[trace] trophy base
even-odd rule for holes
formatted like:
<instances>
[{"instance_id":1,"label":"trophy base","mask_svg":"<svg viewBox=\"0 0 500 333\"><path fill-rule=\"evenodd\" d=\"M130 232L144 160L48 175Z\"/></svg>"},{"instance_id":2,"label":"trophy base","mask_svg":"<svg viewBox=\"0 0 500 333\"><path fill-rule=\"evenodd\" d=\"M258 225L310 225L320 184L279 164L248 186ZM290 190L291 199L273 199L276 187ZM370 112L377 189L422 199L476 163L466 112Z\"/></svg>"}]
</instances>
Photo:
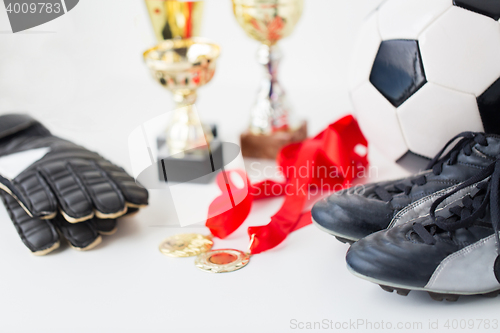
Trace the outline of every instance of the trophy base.
<instances>
[{"instance_id":1,"label":"trophy base","mask_svg":"<svg viewBox=\"0 0 500 333\"><path fill-rule=\"evenodd\" d=\"M275 159L281 148L289 144L302 141L307 138L307 122L303 121L299 127L293 130L276 132L269 135L259 135L251 133L247 131L241 134L240 139L241 149L243 157L270 159Z\"/></svg>"},{"instance_id":2,"label":"trophy base","mask_svg":"<svg viewBox=\"0 0 500 333\"><path fill-rule=\"evenodd\" d=\"M169 156L165 139L160 136L157 140L159 151L159 163L158 172L160 181L179 183L184 183L186 182L204 184L211 182L214 178L219 170L223 167L223 155L222 142L214 138L210 144L210 149L206 146L201 147L190 150L180 155ZM212 126L212 132L215 137L217 133L215 126Z\"/></svg>"}]
</instances>

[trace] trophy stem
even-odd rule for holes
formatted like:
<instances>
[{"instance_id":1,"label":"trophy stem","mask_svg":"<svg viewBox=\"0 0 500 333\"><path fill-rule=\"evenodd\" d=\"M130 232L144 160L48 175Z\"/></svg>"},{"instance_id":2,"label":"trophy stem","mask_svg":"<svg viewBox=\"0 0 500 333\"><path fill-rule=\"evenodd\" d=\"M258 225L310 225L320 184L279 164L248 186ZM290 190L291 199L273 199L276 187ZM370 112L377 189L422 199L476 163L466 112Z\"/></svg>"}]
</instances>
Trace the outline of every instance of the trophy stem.
<instances>
[{"instance_id":1,"label":"trophy stem","mask_svg":"<svg viewBox=\"0 0 500 333\"><path fill-rule=\"evenodd\" d=\"M250 132L257 134L270 134L277 131L288 130L290 125L289 114L290 110L285 98L285 94L278 81L277 76L279 63L282 57L282 54L278 46L262 44L259 48L257 54L257 61L264 67L264 74L259 91L257 96L257 100L251 111Z\"/></svg>"},{"instance_id":2,"label":"trophy stem","mask_svg":"<svg viewBox=\"0 0 500 333\"><path fill-rule=\"evenodd\" d=\"M176 157L183 157L185 152L191 151L196 148L207 146L212 141L213 137L210 128L201 122L194 103L196 99L196 92L189 90L179 90L173 92L176 109L169 121L166 131L166 139L169 150L171 156L176 155Z\"/></svg>"},{"instance_id":3,"label":"trophy stem","mask_svg":"<svg viewBox=\"0 0 500 333\"><path fill-rule=\"evenodd\" d=\"M176 104L176 109L178 109L189 105L193 105L197 99L197 95L196 91L187 89L179 89L181 90L177 90L173 91L173 97L174 101Z\"/></svg>"}]
</instances>

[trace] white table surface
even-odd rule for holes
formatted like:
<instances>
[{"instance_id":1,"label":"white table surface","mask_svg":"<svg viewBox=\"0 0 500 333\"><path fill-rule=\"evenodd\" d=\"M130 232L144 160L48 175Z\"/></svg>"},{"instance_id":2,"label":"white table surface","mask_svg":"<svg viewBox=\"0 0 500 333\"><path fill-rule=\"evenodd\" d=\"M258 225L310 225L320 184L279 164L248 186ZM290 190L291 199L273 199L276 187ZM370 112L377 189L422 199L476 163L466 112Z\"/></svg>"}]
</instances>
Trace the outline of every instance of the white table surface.
<instances>
[{"instance_id":1,"label":"white table surface","mask_svg":"<svg viewBox=\"0 0 500 333\"><path fill-rule=\"evenodd\" d=\"M31 256L18 237L4 209L0 206L0 332L281 332L310 330L295 328L294 323L330 321L343 324L345 331L373 331L366 326L348 326L363 320L371 322L373 330L383 322L392 326L422 323L421 329L401 329L396 331L436 331L429 328L429 323L438 320L442 331L447 320L474 320L498 318L498 299L463 297L456 303L437 303L423 292L412 292L407 298L383 292L378 286L354 277L346 270L344 257L348 247L310 225L294 233L277 248L252 257L249 266L235 273L213 275L199 271L193 264L193 258L173 259L159 254L158 245L164 237L181 232L208 232L204 227L180 227L170 198L160 191L151 191L151 205L134 217L121 219L117 235L106 237L100 247L85 253L70 250L67 246L45 257ZM83 0L67 15L24 33L10 34L5 10L0 11L0 114L15 110L27 111L43 121L54 133L73 140L99 152L130 170L127 142L128 135L137 125L173 108L169 95L151 79L141 60L141 52L155 42L142 1L134 0ZM357 25L381 1L365 0L309 0L295 33L281 43L285 57L281 69L281 80L297 113L308 120L310 133L314 134L351 109L346 84L348 75L347 66ZM257 44L246 37L233 18L229 0L208 0L206 6L203 34L221 44L223 51L214 81L200 90L198 106L204 119L218 124L221 135L225 140L234 141L245 126L260 74L254 59ZM215 248L233 247L244 250L248 243L245 227L265 224L278 209L283 198L256 202L244 226L226 240L216 242ZM380 168L371 180L396 177L406 173L371 151L371 162ZM186 201L184 206L196 208L198 203Z\"/></svg>"}]
</instances>

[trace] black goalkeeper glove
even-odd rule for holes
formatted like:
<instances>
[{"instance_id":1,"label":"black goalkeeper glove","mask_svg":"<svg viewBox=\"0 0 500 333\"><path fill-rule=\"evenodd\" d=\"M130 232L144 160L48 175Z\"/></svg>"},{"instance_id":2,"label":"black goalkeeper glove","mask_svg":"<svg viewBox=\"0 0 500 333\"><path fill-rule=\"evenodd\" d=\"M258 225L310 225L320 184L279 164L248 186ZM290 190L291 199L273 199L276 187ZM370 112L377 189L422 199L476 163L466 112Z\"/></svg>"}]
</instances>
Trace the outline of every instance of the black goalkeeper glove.
<instances>
[{"instance_id":1,"label":"black goalkeeper glove","mask_svg":"<svg viewBox=\"0 0 500 333\"><path fill-rule=\"evenodd\" d=\"M116 231L116 218L134 212L148 204L148 191L140 186L121 168L109 162L98 154L70 142L54 136L41 124L29 116L18 114L0 115L0 195L23 242L36 255L44 255L59 247L61 237L66 238L72 247L79 250L89 250L101 242L101 234L110 234Z\"/></svg>"}]
</instances>

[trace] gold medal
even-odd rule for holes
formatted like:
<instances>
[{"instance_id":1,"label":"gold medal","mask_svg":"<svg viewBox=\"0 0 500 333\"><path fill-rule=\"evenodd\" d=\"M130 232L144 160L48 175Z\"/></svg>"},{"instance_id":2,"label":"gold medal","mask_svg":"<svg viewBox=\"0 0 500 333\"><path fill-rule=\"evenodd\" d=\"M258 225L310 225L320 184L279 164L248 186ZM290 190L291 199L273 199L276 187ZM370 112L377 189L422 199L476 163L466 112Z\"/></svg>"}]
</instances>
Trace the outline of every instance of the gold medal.
<instances>
[{"instance_id":1,"label":"gold medal","mask_svg":"<svg viewBox=\"0 0 500 333\"><path fill-rule=\"evenodd\" d=\"M209 251L213 246L213 242L210 236L206 236L199 234L192 233L190 234L180 234L172 236L167 238L160 244L159 248L161 252L165 255L172 257L185 257L196 256L202 253Z\"/></svg>"},{"instance_id":2,"label":"gold medal","mask_svg":"<svg viewBox=\"0 0 500 333\"><path fill-rule=\"evenodd\" d=\"M207 272L214 273L219 273L230 272L238 270L242 268L247 265L250 259L250 254L238 250L230 249L219 249L217 250L213 250L200 254L195 260L195 265L200 269Z\"/></svg>"}]
</instances>

